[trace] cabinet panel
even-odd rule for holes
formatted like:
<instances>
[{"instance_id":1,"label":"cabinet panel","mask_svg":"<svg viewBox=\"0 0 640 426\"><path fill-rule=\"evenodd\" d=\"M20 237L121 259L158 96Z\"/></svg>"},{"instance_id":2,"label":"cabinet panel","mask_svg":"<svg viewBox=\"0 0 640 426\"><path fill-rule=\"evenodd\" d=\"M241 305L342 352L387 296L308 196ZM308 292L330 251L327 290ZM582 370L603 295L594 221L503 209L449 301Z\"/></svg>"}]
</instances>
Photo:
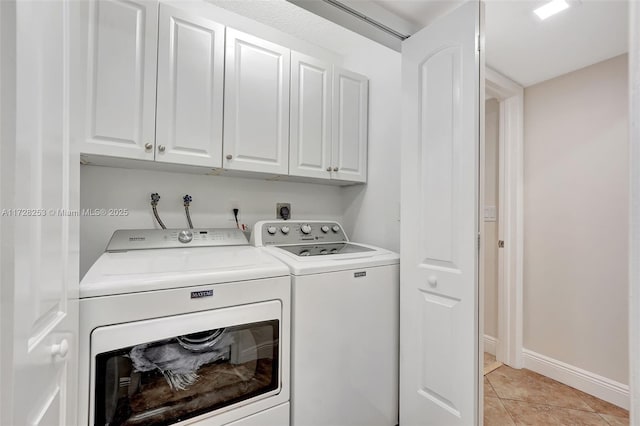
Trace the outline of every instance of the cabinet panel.
<instances>
[{"instance_id":1,"label":"cabinet panel","mask_svg":"<svg viewBox=\"0 0 640 426\"><path fill-rule=\"evenodd\" d=\"M334 67L333 86L333 130L332 163L338 170L331 173L333 178L358 182L366 182L367 174L368 109L368 79L363 76L338 67Z\"/></svg>"},{"instance_id":2,"label":"cabinet panel","mask_svg":"<svg viewBox=\"0 0 640 426\"><path fill-rule=\"evenodd\" d=\"M157 34L157 2L109 0L98 0L91 3L89 10L89 37L86 61L87 73L86 126L81 148L82 152L131 158L153 159L153 150L144 148L145 143L153 144L155 129L155 110Z\"/></svg>"},{"instance_id":3,"label":"cabinet panel","mask_svg":"<svg viewBox=\"0 0 640 426\"><path fill-rule=\"evenodd\" d=\"M193 13L162 4L160 8L160 22L158 58L157 124L155 161L215 167L221 167L222 140L224 49L224 26L197 16Z\"/></svg>"},{"instance_id":4,"label":"cabinet panel","mask_svg":"<svg viewBox=\"0 0 640 426\"><path fill-rule=\"evenodd\" d=\"M331 87L332 83L331 74L331 64L301 54L297 52L291 52L291 95L289 171L291 175L330 179L331 175Z\"/></svg>"},{"instance_id":5,"label":"cabinet panel","mask_svg":"<svg viewBox=\"0 0 640 426\"><path fill-rule=\"evenodd\" d=\"M227 29L226 50L224 141L224 152L223 167L230 169L283 174L288 174L289 106L290 51L286 48L231 29Z\"/></svg>"}]
</instances>

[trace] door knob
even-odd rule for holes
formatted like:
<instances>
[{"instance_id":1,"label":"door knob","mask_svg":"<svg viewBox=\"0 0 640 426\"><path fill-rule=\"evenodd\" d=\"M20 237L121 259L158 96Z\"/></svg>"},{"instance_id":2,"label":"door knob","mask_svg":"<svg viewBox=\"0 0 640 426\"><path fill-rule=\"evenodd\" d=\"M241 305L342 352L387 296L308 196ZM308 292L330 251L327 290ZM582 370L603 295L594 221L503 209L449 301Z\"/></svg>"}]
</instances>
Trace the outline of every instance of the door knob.
<instances>
[{"instance_id":1,"label":"door knob","mask_svg":"<svg viewBox=\"0 0 640 426\"><path fill-rule=\"evenodd\" d=\"M429 276L427 280L428 284L432 287L436 287L437 285L437 277L435 276Z\"/></svg>"},{"instance_id":2,"label":"door knob","mask_svg":"<svg viewBox=\"0 0 640 426\"><path fill-rule=\"evenodd\" d=\"M166 147L163 145L159 145L158 148L159 151L161 152L165 152Z\"/></svg>"},{"instance_id":3,"label":"door knob","mask_svg":"<svg viewBox=\"0 0 640 426\"><path fill-rule=\"evenodd\" d=\"M338 167L334 167L333 170L335 172L336 172L340 169Z\"/></svg>"},{"instance_id":4,"label":"door knob","mask_svg":"<svg viewBox=\"0 0 640 426\"><path fill-rule=\"evenodd\" d=\"M326 168L326 171L331 172L332 170L332 169L330 166Z\"/></svg>"},{"instance_id":5,"label":"door knob","mask_svg":"<svg viewBox=\"0 0 640 426\"><path fill-rule=\"evenodd\" d=\"M61 358L65 358L68 353L69 347L69 345L67 339L62 339L59 344L56 344L52 345L51 349L51 353L55 358L55 356L59 356Z\"/></svg>"},{"instance_id":6,"label":"door knob","mask_svg":"<svg viewBox=\"0 0 640 426\"><path fill-rule=\"evenodd\" d=\"M150 143L146 143L144 147L145 147L145 150L150 151L153 147L154 146Z\"/></svg>"},{"instance_id":7,"label":"door knob","mask_svg":"<svg viewBox=\"0 0 640 426\"><path fill-rule=\"evenodd\" d=\"M230 160L234 157L230 154L228 154L227 156L226 154L226 159L229 160Z\"/></svg>"}]
</instances>

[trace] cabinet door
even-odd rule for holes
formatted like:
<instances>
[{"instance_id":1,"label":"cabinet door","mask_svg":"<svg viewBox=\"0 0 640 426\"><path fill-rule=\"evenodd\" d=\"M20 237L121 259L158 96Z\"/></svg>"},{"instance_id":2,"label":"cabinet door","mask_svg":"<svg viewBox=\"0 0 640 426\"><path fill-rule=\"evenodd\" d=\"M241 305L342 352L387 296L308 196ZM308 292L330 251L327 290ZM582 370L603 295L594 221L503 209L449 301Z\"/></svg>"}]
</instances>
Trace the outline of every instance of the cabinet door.
<instances>
[{"instance_id":1,"label":"cabinet door","mask_svg":"<svg viewBox=\"0 0 640 426\"><path fill-rule=\"evenodd\" d=\"M291 96L289 170L290 175L330 179L331 175L331 97L332 93L331 64L301 54L297 52L291 52Z\"/></svg>"},{"instance_id":2,"label":"cabinet door","mask_svg":"<svg viewBox=\"0 0 640 426\"><path fill-rule=\"evenodd\" d=\"M88 41L85 64L87 71L84 133L81 139L81 151L87 153L139 159L154 159L153 146L155 134L155 114L157 35L157 19L158 3L154 1L128 0L97 0L90 3L89 10Z\"/></svg>"},{"instance_id":3,"label":"cabinet door","mask_svg":"<svg viewBox=\"0 0 640 426\"><path fill-rule=\"evenodd\" d=\"M333 84L333 112L332 131L333 135L332 148L332 178L357 182L366 182L367 176L368 109L368 79L363 76L338 67L334 67Z\"/></svg>"},{"instance_id":4,"label":"cabinet door","mask_svg":"<svg viewBox=\"0 0 640 426\"><path fill-rule=\"evenodd\" d=\"M289 106L290 50L286 48L240 32L232 29L227 29L226 50L224 141L223 154L223 167L229 169L282 174L288 174Z\"/></svg>"},{"instance_id":5,"label":"cabinet door","mask_svg":"<svg viewBox=\"0 0 640 426\"><path fill-rule=\"evenodd\" d=\"M162 4L160 8L159 31L156 152L156 161L216 167L221 167L222 145L223 89L224 55L224 26L190 12Z\"/></svg>"}]
</instances>

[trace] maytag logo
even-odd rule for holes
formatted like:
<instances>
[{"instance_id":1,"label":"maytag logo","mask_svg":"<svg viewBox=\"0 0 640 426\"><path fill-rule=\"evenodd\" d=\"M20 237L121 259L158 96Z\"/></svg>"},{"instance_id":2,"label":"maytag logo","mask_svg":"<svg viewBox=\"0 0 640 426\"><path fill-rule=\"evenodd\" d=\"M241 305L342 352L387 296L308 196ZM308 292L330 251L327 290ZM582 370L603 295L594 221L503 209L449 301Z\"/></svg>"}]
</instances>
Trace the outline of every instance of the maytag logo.
<instances>
[{"instance_id":1,"label":"maytag logo","mask_svg":"<svg viewBox=\"0 0 640 426\"><path fill-rule=\"evenodd\" d=\"M191 299L201 298L205 297L209 297L213 296L213 290L203 290L201 291L195 291L191 292Z\"/></svg>"},{"instance_id":2,"label":"maytag logo","mask_svg":"<svg viewBox=\"0 0 640 426\"><path fill-rule=\"evenodd\" d=\"M354 278L356 278L365 277L366 275L366 271L361 271L363 272L355 272L354 274Z\"/></svg>"},{"instance_id":3,"label":"maytag logo","mask_svg":"<svg viewBox=\"0 0 640 426\"><path fill-rule=\"evenodd\" d=\"M132 236L134 237L129 237L129 241L144 241L147 239L143 236Z\"/></svg>"}]
</instances>

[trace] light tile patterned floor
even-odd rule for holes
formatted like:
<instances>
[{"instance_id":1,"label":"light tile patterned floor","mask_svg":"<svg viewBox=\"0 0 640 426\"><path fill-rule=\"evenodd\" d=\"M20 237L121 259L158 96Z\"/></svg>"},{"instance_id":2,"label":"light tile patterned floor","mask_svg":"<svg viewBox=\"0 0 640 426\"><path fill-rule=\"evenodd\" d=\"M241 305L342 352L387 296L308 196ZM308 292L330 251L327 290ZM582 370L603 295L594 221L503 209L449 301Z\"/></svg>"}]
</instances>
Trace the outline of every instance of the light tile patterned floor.
<instances>
[{"instance_id":1,"label":"light tile patterned floor","mask_svg":"<svg viewBox=\"0 0 640 426\"><path fill-rule=\"evenodd\" d=\"M484 424L488 426L538 425L581 425L588 426L595 425L606 426L629 425L629 417L627 411L614 405L526 369L516 370L506 366L501 366L484 377ZM491 363L493 357L485 358L485 363Z\"/></svg>"}]
</instances>

